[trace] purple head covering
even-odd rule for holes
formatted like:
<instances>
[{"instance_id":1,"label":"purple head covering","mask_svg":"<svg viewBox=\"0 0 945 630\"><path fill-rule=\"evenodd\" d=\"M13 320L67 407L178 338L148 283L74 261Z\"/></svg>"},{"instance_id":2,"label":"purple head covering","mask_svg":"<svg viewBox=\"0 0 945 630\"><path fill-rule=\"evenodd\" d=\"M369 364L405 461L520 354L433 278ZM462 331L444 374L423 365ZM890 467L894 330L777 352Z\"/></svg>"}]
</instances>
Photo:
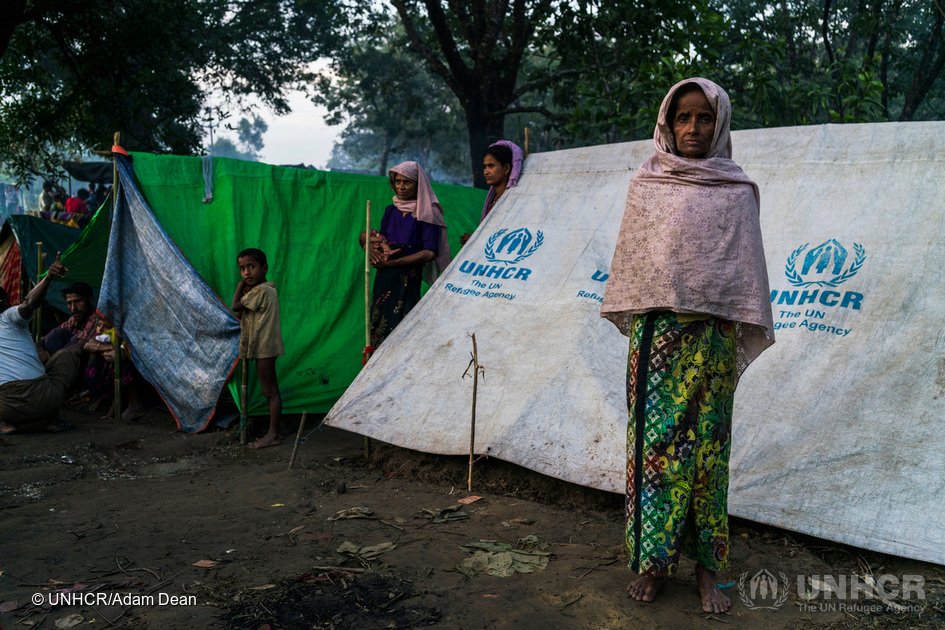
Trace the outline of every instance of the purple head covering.
<instances>
[{"instance_id":1,"label":"purple head covering","mask_svg":"<svg viewBox=\"0 0 945 630\"><path fill-rule=\"evenodd\" d=\"M512 165L507 184L507 188L515 187L520 179L524 157L524 151L516 144L506 140L500 140L488 146L490 149L496 146L504 146L511 150L512 154ZM481 215L481 220L485 219L494 204L496 200L496 192L494 187L490 187Z\"/></svg>"}]
</instances>

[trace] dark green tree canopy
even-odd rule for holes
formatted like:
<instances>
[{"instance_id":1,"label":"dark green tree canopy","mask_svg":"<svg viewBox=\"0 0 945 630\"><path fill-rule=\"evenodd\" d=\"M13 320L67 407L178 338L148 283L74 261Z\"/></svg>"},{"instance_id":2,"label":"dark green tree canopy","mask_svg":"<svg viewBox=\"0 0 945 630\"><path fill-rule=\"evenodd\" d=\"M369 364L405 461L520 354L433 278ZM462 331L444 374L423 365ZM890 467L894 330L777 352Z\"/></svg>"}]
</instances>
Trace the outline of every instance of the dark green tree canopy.
<instances>
[{"instance_id":1,"label":"dark green tree canopy","mask_svg":"<svg viewBox=\"0 0 945 630\"><path fill-rule=\"evenodd\" d=\"M330 51L344 32L347 16L343 4L305 0L17 0L0 65L0 165L19 178L56 171L62 154L92 148L107 148L113 131L122 131L122 142L128 149L185 153L200 152L202 141L200 114L209 93L223 97L223 108L238 108L246 96L254 95L278 114L288 111L284 90L307 81L306 63Z\"/></svg>"}]
</instances>

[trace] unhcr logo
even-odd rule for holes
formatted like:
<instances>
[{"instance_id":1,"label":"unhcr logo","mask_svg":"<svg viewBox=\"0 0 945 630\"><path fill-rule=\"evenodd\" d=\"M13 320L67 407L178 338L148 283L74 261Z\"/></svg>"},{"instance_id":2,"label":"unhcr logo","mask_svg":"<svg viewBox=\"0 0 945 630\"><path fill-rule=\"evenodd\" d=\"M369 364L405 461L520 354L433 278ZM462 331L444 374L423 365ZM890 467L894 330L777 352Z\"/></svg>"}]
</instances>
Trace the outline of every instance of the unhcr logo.
<instances>
[{"instance_id":1,"label":"unhcr logo","mask_svg":"<svg viewBox=\"0 0 945 630\"><path fill-rule=\"evenodd\" d=\"M848 258L848 250L834 238L812 248L805 253L808 243L799 246L788 256L785 268L785 275L791 284L798 287L836 287L856 275L866 260L865 248L859 243L853 242L854 255L848 267L844 268ZM796 269L800 262L800 270Z\"/></svg>"},{"instance_id":2,"label":"unhcr logo","mask_svg":"<svg viewBox=\"0 0 945 630\"><path fill-rule=\"evenodd\" d=\"M515 264L532 255L543 244L543 234L539 229L533 238L532 233L526 228L522 227L513 230L501 229L489 237L484 249L486 259L491 262L498 262L506 264Z\"/></svg>"},{"instance_id":3,"label":"unhcr logo","mask_svg":"<svg viewBox=\"0 0 945 630\"><path fill-rule=\"evenodd\" d=\"M776 610L782 606L787 600L790 588L788 577L783 572L779 572L777 577L766 569L761 569L749 578L748 572L741 573L737 582L739 597L748 609L759 609Z\"/></svg>"},{"instance_id":4,"label":"unhcr logo","mask_svg":"<svg viewBox=\"0 0 945 630\"><path fill-rule=\"evenodd\" d=\"M533 235L529 228L521 227L511 230L504 228L497 231L489 237L484 248L485 257L488 263L482 263L472 260L465 260L460 264L459 271L483 282L506 280L528 281L533 269L516 264L534 254L543 243L543 233L539 230ZM496 286L488 285L479 288L499 289L502 283L492 283Z\"/></svg>"}]
</instances>

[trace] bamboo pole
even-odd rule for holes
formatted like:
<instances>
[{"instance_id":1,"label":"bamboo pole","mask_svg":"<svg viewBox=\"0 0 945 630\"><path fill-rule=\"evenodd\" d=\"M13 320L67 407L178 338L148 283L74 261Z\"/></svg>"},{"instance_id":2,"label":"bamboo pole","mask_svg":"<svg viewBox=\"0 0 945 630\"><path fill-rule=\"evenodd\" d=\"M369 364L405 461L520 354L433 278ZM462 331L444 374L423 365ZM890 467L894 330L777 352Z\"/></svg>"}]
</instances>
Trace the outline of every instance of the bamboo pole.
<instances>
[{"instance_id":1,"label":"bamboo pole","mask_svg":"<svg viewBox=\"0 0 945 630\"><path fill-rule=\"evenodd\" d=\"M247 404L248 382L248 365L246 357L240 360L241 375L240 396L240 443L243 445L247 444L247 427L248 423Z\"/></svg>"},{"instance_id":2,"label":"bamboo pole","mask_svg":"<svg viewBox=\"0 0 945 630\"><path fill-rule=\"evenodd\" d=\"M370 325L371 303L370 277L371 267L370 261L371 241L371 201L367 199L365 214L366 218L365 241L364 250L365 254L364 265L364 292L365 340L365 346L363 360L363 364L366 364L374 350L371 344ZM369 437L365 436L363 442L363 453L366 460L370 458L371 446Z\"/></svg>"},{"instance_id":3,"label":"bamboo pole","mask_svg":"<svg viewBox=\"0 0 945 630\"><path fill-rule=\"evenodd\" d=\"M293 468L294 464L301 440L307 416L307 412L303 412L301 418L294 445L291 454L288 466L289 471Z\"/></svg>"},{"instance_id":4,"label":"bamboo pole","mask_svg":"<svg viewBox=\"0 0 945 630\"><path fill-rule=\"evenodd\" d=\"M120 318L116 317L114 323L114 334L112 338L112 342L114 357L114 382L113 411L114 421L118 423L121 419L122 408L121 387L121 342L119 326ZM117 170L117 157L113 156L113 169L112 203L113 210L112 219L113 223L118 210L119 186L120 187ZM120 132L115 132L113 138L113 144L120 147Z\"/></svg>"},{"instance_id":5,"label":"bamboo pole","mask_svg":"<svg viewBox=\"0 0 945 630\"><path fill-rule=\"evenodd\" d=\"M34 340L37 344L41 339L42 325L42 310L40 301L35 310L33 323L34 329ZM36 284L40 283L40 277L44 271L43 260L43 244L41 240L36 242L37 267Z\"/></svg>"},{"instance_id":6,"label":"bamboo pole","mask_svg":"<svg viewBox=\"0 0 945 630\"><path fill-rule=\"evenodd\" d=\"M471 336L473 349L472 354L471 366L473 367L473 390L471 410L470 441L468 471L467 490L471 492L472 488L474 457L475 448L476 406L477 400L478 378L480 370L476 338L474 332Z\"/></svg>"}]
</instances>

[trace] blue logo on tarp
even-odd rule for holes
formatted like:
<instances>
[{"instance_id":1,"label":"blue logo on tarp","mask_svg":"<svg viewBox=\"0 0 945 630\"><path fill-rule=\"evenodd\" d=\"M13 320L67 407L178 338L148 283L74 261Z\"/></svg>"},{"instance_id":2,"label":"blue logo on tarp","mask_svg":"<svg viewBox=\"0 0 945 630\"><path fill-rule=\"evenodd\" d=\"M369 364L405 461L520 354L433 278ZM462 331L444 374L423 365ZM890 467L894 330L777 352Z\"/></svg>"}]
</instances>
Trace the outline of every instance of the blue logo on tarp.
<instances>
[{"instance_id":1,"label":"blue logo on tarp","mask_svg":"<svg viewBox=\"0 0 945 630\"><path fill-rule=\"evenodd\" d=\"M827 287L836 287L856 275L866 260L865 248L859 243L853 242L854 256L852 262L845 268L848 257L848 250L834 238L812 248L805 253L808 243L799 246L788 256L785 268L785 275L792 285L800 287L812 286ZM796 269L800 263L800 270Z\"/></svg>"},{"instance_id":2,"label":"blue logo on tarp","mask_svg":"<svg viewBox=\"0 0 945 630\"><path fill-rule=\"evenodd\" d=\"M500 262L506 264L515 264L532 255L543 244L543 234L540 230L536 232L534 237L528 228L518 228L513 230L501 229L489 237L484 249L486 259L492 262Z\"/></svg>"}]
</instances>

